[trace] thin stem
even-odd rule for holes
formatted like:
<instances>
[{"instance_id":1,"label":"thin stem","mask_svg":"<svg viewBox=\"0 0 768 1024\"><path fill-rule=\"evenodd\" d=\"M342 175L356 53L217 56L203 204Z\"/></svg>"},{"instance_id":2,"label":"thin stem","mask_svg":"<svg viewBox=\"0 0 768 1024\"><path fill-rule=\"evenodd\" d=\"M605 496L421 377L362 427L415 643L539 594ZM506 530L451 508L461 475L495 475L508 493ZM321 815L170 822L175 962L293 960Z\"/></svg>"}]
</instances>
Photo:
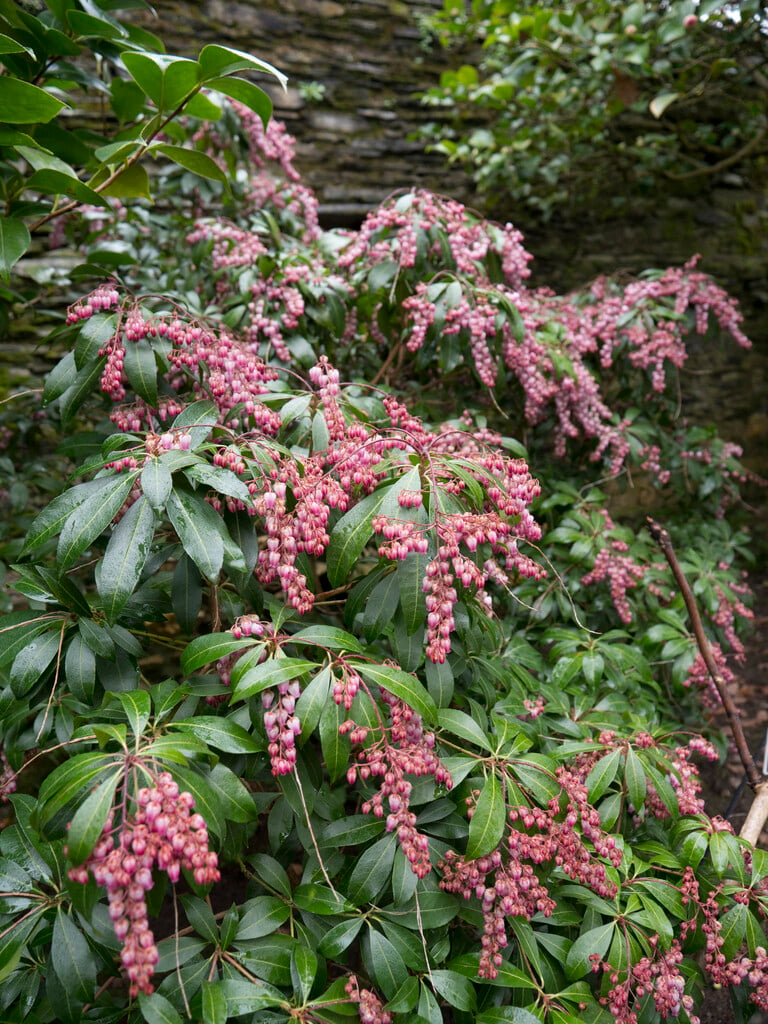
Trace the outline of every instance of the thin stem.
<instances>
[{"instance_id":1,"label":"thin stem","mask_svg":"<svg viewBox=\"0 0 768 1024\"><path fill-rule=\"evenodd\" d=\"M749 749L741 722L741 714L734 702L726 682L717 667L708 638L705 634L695 598L673 549L670 537L666 530L649 517L647 521L650 533L661 549L680 589L689 614L695 639L705 665L721 699L733 736L734 742L745 770L747 780L751 788L755 791L763 780Z\"/></svg>"}]
</instances>

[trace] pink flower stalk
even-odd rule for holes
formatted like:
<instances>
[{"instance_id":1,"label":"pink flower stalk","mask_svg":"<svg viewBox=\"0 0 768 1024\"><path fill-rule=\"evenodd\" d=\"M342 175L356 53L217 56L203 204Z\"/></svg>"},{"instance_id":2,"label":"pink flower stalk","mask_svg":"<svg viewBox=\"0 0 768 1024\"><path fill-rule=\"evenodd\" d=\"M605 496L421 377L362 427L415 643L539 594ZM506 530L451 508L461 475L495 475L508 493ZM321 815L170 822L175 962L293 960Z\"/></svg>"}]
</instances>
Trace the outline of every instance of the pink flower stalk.
<instances>
[{"instance_id":1,"label":"pink flower stalk","mask_svg":"<svg viewBox=\"0 0 768 1024\"><path fill-rule=\"evenodd\" d=\"M383 1008L381 1001L370 989L360 988L356 975L351 975L345 986L345 990L351 1001L358 1004L358 1016L361 1024L391 1024L392 1020L391 1014Z\"/></svg>"},{"instance_id":2,"label":"pink flower stalk","mask_svg":"<svg viewBox=\"0 0 768 1024\"><path fill-rule=\"evenodd\" d=\"M277 776L289 774L294 770L297 758L296 739L301 733L301 724L294 712L297 699L301 694L301 687L297 680L278 684L277 689L278 696L276 703L273 689L262 691L262 704L264 711L264 723L268 741L268 751L272 766L272 775Z\"/></svg>"},{"instance_id":3,"label":"pink flower stalk","mask_svg":"<svg viewBox=\"0 0 768 1024\"><path fill-rule=\"evenodd\" d=\"M386 831L395 833L413 872L421 879L431 871L428 839L416 829L416 816L410 809L411 782L405 776L433 776L436 782L450 789L453 783L450 773L434 752L435 738L433 733L425 733L420 715L402 701L381 688L380 697L389 706L391 723L388 730L382 727L379 739L364 748L357 754L357 763L348 769L347 776L349 784L375 777L382 779L379 789L361 806L364 814L372 813L379 818L386 817ZM365 743L370 729L347 719L339 728L340 733L349 734L353 743Z\"/></svg>"},{"instance_id":4,"label":"pink flower stalk","mask_svg":"<svg viewBox=\"0 0 768 1024\"><path fill-rule=\"evenodd\" d=\"M216 853L209 850L206 823L200 814L193 813L194 799L189 792L182 792L169 773L162 773L155 778L153 786L140 789L135 798L137 810L123 820L116 845L113 813L109 815L98 842L84 863L69 870L69 879L86 885L90 871L98 885L106 888L110 915L117 938L123 943L121 960L130 983L129 996L135 999L140 992L150 994L153 990L152 979L158 956L153 934L148 924L146 894L153 886L152 872L155 867L166 872L171 883L178 882L182 869L192 872L196 884L207 885L220 880Z\"/></svg>"}]
</instances>

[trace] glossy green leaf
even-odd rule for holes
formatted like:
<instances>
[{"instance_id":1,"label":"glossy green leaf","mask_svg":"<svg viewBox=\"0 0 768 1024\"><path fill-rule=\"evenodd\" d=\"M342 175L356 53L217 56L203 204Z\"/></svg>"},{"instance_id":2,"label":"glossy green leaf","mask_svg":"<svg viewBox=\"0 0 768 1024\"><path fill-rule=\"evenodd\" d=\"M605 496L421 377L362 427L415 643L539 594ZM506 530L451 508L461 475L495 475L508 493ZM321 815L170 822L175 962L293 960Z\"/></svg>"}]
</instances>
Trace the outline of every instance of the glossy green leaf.
<instances>
[{"instance_id":1,"label":"glossy green leaf","mask_svg":"<svg viewBox=\"0 0 768 1024\"><path fill-rule=\"evenodd\" d=\"M437 994L441 996L446 1002L450 1006L460 1010L469 1012L474 1010L476 1005L476 996L474 987L468 979L453 971L447 970L432 970L428 976Z\"/></svg>"},{"instance_id":2,"label":"glossy green leaf","mask_svg":"<svg viewBox=\"0 0 768 1024\"><path fill-rule=\"evenodd\" d=\"M438 726L450 734L468 742L488 752L492 749L487 735L478 723L467 713L454 708L441 708L437 713Z\"/></svg>"},{"instance_id":3,"label":"glossy green leaf","mask_svg":"<svg viewBox=\"0 0 768 1024\"><path fill-rule=\"evenodd\" d=\"M58 495L38 514L28 532L21 553L21 557L31 554L60 533L63 526L74 510L80 506L91 496L111 488L114 477L102 477L76 486Z\"/></svg>"},{"instance_id":4,"label":"glossy green leaf","mask_svg":"<svg viewBox=\"0 0 768 1024\"><path fill-rule=\"evenodd\" d=\"M178 165L201 177L219 181L229 190L229 179L218 163L206 154L197 150L169 144L161 144L155 148L154 152L159 152Z\"/></svg>"},{"instance_id":5,"label":"glossy green leaf","mask_svg":"<svg viewBox=\"0 0 768 1024\"><path fill-rule=\"evenodd\" d=\"M503 835L506 821L506 804L502 784L495 772L490 772L482 789L469 825L469 833L465 858L470 861L491 853L498 845Z\"/></svg>"},{"instance_id":6,"label":"glossy green leaf","mask_svg":"<svg viewBox=\"0 0 768 1024\"><path fill-rule=\"evenodd\" d=\"M347 949L357 937L365 920L361 915L347 920L342 921L325 931L318 945L318 950L323 956L333 959L337 959L343 951Z\"/></svg>"},{"instance_id":7,"label":"glossy green leaf","mask_svg":"<svg viewBox=\"0 0 768 1024\"><path fill-rule=\"evenodd\" d=\"M9 677L14 696L22 697L43 677L60 653L62 645L62 633L58 630L41 634L32 639L16 656L11 667Z\"/></svg>"},{"instance_id":8,"label":"glossy green leaf","mask_svg":"<svg viewBox=\"0 0 768 1024\"><path fill-rule=\"evenodd\" d=\"M274 932L283 925L290 915L290 907L287 902L272 896L260 896L248 901L237 930L236 942L242 942L257 939Z\"/></svg>"},{"instance_id":9,"label":"glossy green leaf","mask_svg":"<svg viewBox=\"0 0 768 1024\"><path fill-rule=\"evenodd\" d=\"M644 805L646 793L646 778L645 771L640 759L631 746L628 746L626 751L625 770L624 780L626 785L630 801L635 810L639 810Z\"/></svg>"},{"instance_id":10,"label":"glossy green leaf","mask_svg":"<svg viewBox=\"0 0 768 1024\"><path fill-rule=\"evenodd\" d=\"M183 893L179 897L188 921L197 934L210 943L217 944L219 936L217 923L212 910L205 901L190 893Z\"/></svg>"},{"instance_id":11,"label":"glossy green leaf","mask_svg":"<svg viewBox=\"0 0 768 1024\"><path fill-rule=\"evenodd\" d=\"M266 128L272 114L272 102L267 93L252 82L238 77L220 77L207 81L207 87L225 95L245 105L259 116Z\"/></svg>"},{"instance_id":12,"label":"glossy green leaf","mask_svg":"<svg viewBox=\"0 0 768 1024\"><path fill-rule=\"evenodd\" d=\"M416 677L393 666L380 664L357 662L354 667L368 682L378 685L403 701L420 714L427 724L433 722L437 714L437 710L430 695Z\"/></svg>"},{"instance_id":13,"label":"glossy green leaf","mask_svg":"<svg viewBox=\"0 0 768 1024\"><path fill-rule=\"evenodd\" d=\"M114 763L114 758L97 751L75 755L58 767L45 778L41 784L39 793L40 815L41 821L45 824L79 796L88 792L109 765Z\"/></svg>"},{"instance_id":14,"label":"glossy green leaf","mask_svg":"<svg viewBox=\"0 0 768 1024\"><path fill-rule=\"evenodd\" d=\"M198 62L201 80L208 82L212 78L232 74L238 71L247 70L263 72L272 75L284 88L287 82L286 76L272 65L244 51L217 44L210 44L203 47L198 57Z\"/></svg>"},{"instance_id":15,"label":"glossy green leaf","mask_svg":"<svg viewBox=\"0 0 768 1024\"><path fill-rule=\"evenodd\" d=\"M27 250L31 242L29 230L23 222L11 217L0 217L0 279L9 282L12 268L18 260ZM0 83L9 80L0 76Z\"/></svg>"},{"instance_id":16,"label":"glossy green leaf","mask_svg":"<svg viewBox=\"0 0 768 1024\"><path fill-rule=\"evenodd\" d=\"M351 746L349 736L339 734L339 727L348 715L343 707L330 700L323 709L319 723L319 731L322 754L331 782L336 782L346 771L349 759Z\"/></svg>"},{"instance_id":17,"label":"glossy green leaf","mask_svg":"<svg viewBox=\"0 0 768 1024\"><path fill-rule=\"evenodd\" d=\"M96 672L96 657L94 653L85 642L80 634L76 634L70 640L67 646L65 661L65 672L67 683L76 699L86 702L92 701L95 688Z\"/></svg>"},{"instance_id":18,"label":"glossy green leaf","mask_svg":"<svg viewBox=\"0 0 768 1024\"><path fill-rule=\"evenodd\" d=\"M67 854L73 864L79 865L88 857L100 836L108 814L112 807L116 788L123 776L123 771L119 766L107 771L95 789L80 806L72 818L67 834Z\"/></svg>"},{"instance_id":19,"label":"glossy green leaf","mask_svg":"<svg viewBox=\"0 0 768 1024\"><path fill-rule=\"evenodd\" d=\"M146 1024L182 1024L182 1019L169 1000L157 992L147 995L142 992L138 998L139 1006Z\"/></svg>"},{"instance_id":20,"label":"glossy green leaf","mask_svg":"<svg viewBox=\"0 0 768 1024\"><path fill-rule=\"evenodd\" d=\"M151 711L151 703L149 693L144 690L135 690L130 692L116 694L126 716L131 732L137 737L142 735L150 717Z\"/></svg>"},{"instance_id":21,"label":"glossy green leaf","mask_svg":"<svg viewBox=\"0 0 768 1024\"><path fill-rule=\"evenodd\" d=\"M93 995L96 979L96 963L85 936L60 905L56 913L51 944L52 966L64 989L79 1001L84 1001Z\"/></svg>"},{"instance_id":22,"label":"glossy green leaf","mask_svg":"<svg viewBox=\"0 0 768 1024\"><path fill-rule=\"evenodd\" d=\"M362 654L364 650L358 639L348 632L340 628L324 624L314 624L303 628L292 635L291 640L293 644L304 644L335 651Z\"/></svg>"},{"instance_id":23,"label":"glossy green leaf","mask_svg":"<svg viewBox=\"0 0 768 1024\"><path fill-rule=\"evenodd\" d=\"M326 554L328 576L332 586L339 586L346 582L350 572L372 535L372 520L379 512L388 492L388 488L383 488L365 497L346 512L333 528Z\"/></svg>"},{"instance_id":24,"label":"glossy green leaf","mask_svg":"<svg viewBox=\"0 0 768 1024\"><path fill-rule=\"evenodd\" d=\"M369 926L362 942L363 958L369 974L386 998L392 998L408 977L408 969L403 959L388 938L373 926Z\"/></svg>"},{"instance_id":25,"label":"glossy green leaf","mask_svg":"<svg viewBox=\"0 0 768 1024\"><path fill-rule=\"evenodd\" d=\"M158 402L158 369L154 351L148 344L137 341L128 341L124 347L123 370L131 387L138 397L142 398L151 407L156 407Z\"/></svg>"},{"instance_id":26,"label":"glossy green leaf","mask_svg":"<svg viewBox=\"0 0 768 1024\"><path fill-rule=\"evenodd\" d=\"M587 778L587 784L590 800L595 803L608 789L615 779L622 757L622 751L617 748L600 758L592 768Z\"/></svg>"},{"instance_id":27,"label":"glossy green leaf","mask_svg":"<svg viewBox=\"0 0 768 1024\"><path fill-rule=\"evenodd\" d=\"M74 350L75 364L78 370L97 359L100 351L114 336L117 324L117 314L96 313L83 322L78 332Z\"/></svg>"},{"instance_id":28,"label":"glossy green leaf","mask_svg":"<svg viewBox=\"0 0 768 1024\"><path fill-rule=\"evenodd\" d=\"M311 949L303 945L298 945L293 948L290 965L292 990L297 994L299 1001L303 1004L308 1000L318 969L318 958L316 953Z\"/></svg>"},{"instance_id":29,"label":"glossy green leaf","mask_svg":"<svg viewBox=\"0 0 768 1024\"><path fill-rule=\"evenodd\" d=\"M243 727L227 718L207 715L199 715L193 718L173 722L173 729L191 732L209 746L215 749L230 753L256 753L261 748Z\"/></svg>"},{"instance_id":30,"label":"glossy green leaf","mask_svg":"<svg viewBox=\"0 0 768 1024\"><path fill-rule=\"evenodd\" d=\"M139 473L131 472L110 477L111 485L89 496L63 524L60 535L57 552L58 569L63 570L71 567L92 542L105 530L123 506Z\"/></svg>"},{"instance_id":31,"label":"glossy green leaf","mask_svg":"<svg viewBox=\"0 0 768 1024\"><path fill-rule=\"evenodd\" d=\"M201 994L202 1016L202 1024L226 1024L228 1017L227 1001L220 982L205 980L202 984Z\"/></svg>"},{"instance_id":32,"label":"glossy green leaf","mask_svg":"<svg viewBox=\"0 0 768 1024\"><path fill-rule=\"evenodd\" d=\"M330 916L355 910L355 905L326 886L318 883L303 883L294 889L292 896L294 903L299 909L322 916Z\"/></svg>"},{"instance_id":33,"label":"glossy green leaf","mask_svg":"<svg viewBox=\"0 0 768 1024\"><path fill-rule=\"evenodd\" d=\"M357 906L373 901L385 887L391 875L395 849L395 835L387 835L363 851L356 863L347 886L347 897Z\"/></svg>"},{"instance_id":34,"label":"glossy green leaf","mask_svg":"<svg viewBox=\"0 0 768 1024\"><path fill-rule=\"evenodd\" d=\"M261 692L266 689L303 676L317 666L312 663L303 659L293 658L274 658L263 662L248 669L236 682L233 676L232 700L245 700Z\"/></svg>"},{"instance_id":35,"label":"glossy green leaf","mask_svg":"<svg viewBox=\"0 0 768 1024\"><path fill-rule=\"evenodd\" d=\"M56 624L57 616L53 616L49 613L45 613L30 611L19 611L0 617L0 667L10 664L23 649L36 637Z\"/></svg>"},{"instance_id":36,"label":"glossy green leaf","mask_svg":"<svg viewBox=\"0 0 768 1024\"><path fill-rule=\"evenodd\" d=\"M574 980L587 975L591 973L592 965L591 957L594 956L602 960L607 953L616 928L616 923L612 921L588 930L576 939L568 952L565 965L567 975L569 979Z\"/></svg>"},{"instance_id":37,"label":"glossy green leaf","mask_svg":"<svg viewBox=\"0 0 768 1024\"><path fill-rule=\"evenodd\" d=\"M181 656L181 670L186 675L190 675L226 656L241 650L246 650L258 642L249 638L235 639L230 632L208 634L195 638L185 648Z\"/></svg>"},{"instance_id":38,"label":"glossy green leaf","mask_svg":"<svg viewBox=\"0 0 768 1024\"><path fill-rule=\"evenodd\" d=\"M2 123L29 124L46 123L56 116L66 104L42 88L8 75L2 75L0 79L0 112L2 112Z\"/></svg>"},{"instance_id":39,"label":"glossy green leaf","mask_svg":"<svg viewBox=\"0 0 768 1024\"><path fill-rule=\"evenodd\" d=\"M115 621L136 588L151 548L155 532L155 512L146 497L142 495L129 508L114 528L99 566L97 585L107 619L111 623Z\"/></svg>"},{"instance_id":40,"label":"glossy green leaf","mask_svg":"<svg viewBox=\"0 0 768 1024\"><path fill-rule=\"evenodd\" d=\"M209 581L215 582L222 567L224 554L222 532L225 528L221 518L210 505L197 495L186 491L174 490L168 497L166 505L168 516L186 552Z\"/></svg>"}]
</instances>

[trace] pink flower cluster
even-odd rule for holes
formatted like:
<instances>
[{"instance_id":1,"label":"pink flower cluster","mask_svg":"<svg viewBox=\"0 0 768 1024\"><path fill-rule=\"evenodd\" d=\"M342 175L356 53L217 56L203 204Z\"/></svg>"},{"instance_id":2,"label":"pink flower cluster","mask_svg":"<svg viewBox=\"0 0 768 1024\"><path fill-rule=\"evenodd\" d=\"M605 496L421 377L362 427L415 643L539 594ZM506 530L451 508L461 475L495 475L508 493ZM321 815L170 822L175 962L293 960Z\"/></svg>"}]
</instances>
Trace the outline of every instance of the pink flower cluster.
<instances>
[{"instance_id":1,"label":"pink flower cluster","mask_svg":"<svg viewBox=\"0 0 768 1024\"><path fill-rule=\"evenodd\" d=\"M289 774L294 770L297 757L296 738L301 732L301 724L295 713L296 702L301 693L301 687L297 680L277 684L277 702L273 690L264 690L261 696L264 713L264 723L268 741L268 751L272 766L272 775L277 776Z\"/></svg>"},{"instance_id":2,"label":"pink flower cluster","mask_svg":"<svg viewBox=\"0 0 768 1024\"><path fill-rule=\"evenodd\" d=\"M347 779L352 786L359 778L364 781L372 777L382 779L379 789L362 806L363 813L371 813L380 818L386 816L386 830L397 834L398 841L414 873L421 879L431 871L428 839L416 829L416 816L410 809L411 783L405 776L432 776L436 782L450 789L453 783L450 773L434 752L435 738L433 733L425 733L420 715L398 698L381 688L380 697L389 708L391 722L388 730L382 725L378 739L358 752L356 764L348 768ZM365 743L370 730L350 719L342 723L338 731L343 734L350 734L353 743Z\"/></svg>"},{"instance_id":3,"label":"pink flower cluster","mask_svg":"<svg viewBox=\"0 0 768 1024\"><path fill-rule=\"evenodd\" d=\"M604 517L605 525L601 535L607 542L598 552L592 569L580 579L584 586L608 580L612 601L622 622L629 624L632 620L632 611L627 595L627 591L636 587L648 572L648 567L637 563L629 556L625 554L629 547L626 541L610 534L615 530L615 525L607 510L603 509L598 513Z\"/></svg>"},{"instance_id":4,"label":"pink flower cluster","mask_svg":"<svg viewBox=\"0 0 768 1024\"><path fill-rule=\"evenodd\" d=\"M351 975L345 986L345 990L351 1001L358 1004L358 1016L361 1024L391 1024L392 1020L391 1014L383 1008L381 1001L370 989L360 988L356 975Z\"/></svg>"},{"instance_id":5,"label":"pink flower cluster","mask_svg":"<svg viewBox=\"0 0 768 1024\"><path fill-rule=\"evenodd\" d=\"M659 936L653 936L650 941L654 951L651 956L644 956L627 971L619 972L596 956L591 956L593 972L601 970L607 974L612 986L607 995L600 998L600 1003L609 1010L617 1024L637 1024L638 1017L633 1008L645 995L652 995L656 1010L663 1019L676 1018L684 1011L690 1024L700 1024L700 1018L693 1013L694 1003L693 997L685 993L685 980L679 969L684 957L679 941L674 938L666 951L659 946Z\"/></svg>"},{"instance_id":6,"label":"pink flower cluster","mask_svg":"<svg viewBox=\"0 0 768 1024\"><path fill-rule=\"evenodd\" d=\"M98 842L85 862L69 871L71 881L86 884L90 873L98 884L106 888L110 915L117 938L123 943L121 960L130 983L129 994L133 999L141 992L148 994L153 991L152 978L158 958L154 937L148 923L146 894L153 886L153 867L164 870L172 883L179 880L182 868L191 872L197 885L207 885L220 879L216 853L209 850L206 824L201 815L193 812L194 800L190 793L181 791L169 773L162 773L154 779L154 786L139 789L135 798L137 811L124 819L115 844L114 814L110 813Z\"/></svg>"}]
</instances>

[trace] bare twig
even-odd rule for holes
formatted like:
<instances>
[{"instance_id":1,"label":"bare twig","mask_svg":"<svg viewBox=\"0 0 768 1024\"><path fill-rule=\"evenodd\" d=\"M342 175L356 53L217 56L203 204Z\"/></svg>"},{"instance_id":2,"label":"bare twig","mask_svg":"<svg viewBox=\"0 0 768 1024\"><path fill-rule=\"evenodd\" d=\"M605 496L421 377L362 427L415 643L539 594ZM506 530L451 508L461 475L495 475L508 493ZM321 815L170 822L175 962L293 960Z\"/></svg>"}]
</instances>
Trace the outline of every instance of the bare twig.
<instances>
[{"instance_id":1,"label":"bare twig","mask_svg":"<svg viewBox=\"0 0 768 1024\"><path fill-rule=\"evenodd\" d=\"M746 778L755 795L739 836L755 846L768 818L768 780L761 775L750 752L741 723L741 715L733 700L726 682L717 668L709 641L704 631L695 598L674 552L668 532L650 517L646 520L652 536L663 552L683 596L690 618L696 642L707 669L720 697L727 716L737 750L745 770Z\"/></svg>"},{"instance_id":2,"label":"bare twig","mask_svg":"<svg viewBox=\"0 0 768 1024\"><path fill-rule=\"evenodd\" d=\"M652 536L663 552L683 596L690 618L695 638L706 667L722 701L732 731L735 744L745 770L748 783L753 790L763 781L748 747L742 726L740 712L733 700L725 680L717 668L709 641L704 631L695 598L674 552L668 532L652 519L648 518L648 526Z\"/></svg>"}]
</instances>

